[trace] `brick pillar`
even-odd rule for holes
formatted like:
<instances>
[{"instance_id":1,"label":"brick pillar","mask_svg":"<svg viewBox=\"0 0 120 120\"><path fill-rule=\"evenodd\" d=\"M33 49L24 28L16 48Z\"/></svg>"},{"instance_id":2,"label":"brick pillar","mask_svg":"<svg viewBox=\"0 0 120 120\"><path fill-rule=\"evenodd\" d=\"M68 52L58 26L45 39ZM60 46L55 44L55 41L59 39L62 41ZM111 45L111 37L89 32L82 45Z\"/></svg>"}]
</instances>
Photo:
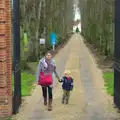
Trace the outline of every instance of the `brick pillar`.
<instances>
[{"instance_id":1,"label":"brick pillar","mask_svg":"<svg viewBox=\"0 0 120 120\"><path fill-rule=\"evenodd\" d=\"M12 114L12 48L11 31L11 25L12 27L11 20L11 8L10 3L11 3L10 1L12 0L0 0L0 117L4 117L9 116Z\"/></svg>"}]
</instances>

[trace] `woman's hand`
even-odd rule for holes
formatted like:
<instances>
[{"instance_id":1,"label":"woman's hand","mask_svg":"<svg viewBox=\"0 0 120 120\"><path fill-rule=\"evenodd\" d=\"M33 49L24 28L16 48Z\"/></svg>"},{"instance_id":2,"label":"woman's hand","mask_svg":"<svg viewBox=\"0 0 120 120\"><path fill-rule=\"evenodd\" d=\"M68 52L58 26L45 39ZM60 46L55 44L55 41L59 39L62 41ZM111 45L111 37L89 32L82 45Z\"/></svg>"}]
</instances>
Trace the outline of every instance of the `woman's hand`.
<instances>
[{"instance_id":1,"label":"woman's hand","mask_svg":"<svg viewBox=\"0 0 120 120\"><path fill-rule=\"evenodd\" d=\"M60 83L63 82L62 79L59 78L58 80Z\"/></svg>"},{"instance_id":2,"label":"woman's hand","mask_svg":"<svg viewBox=\"0 0 120 120\"><path fill-rule=\"evenodd\" d=\"M61 82L60 78L58 78L58 81Z\"/></svg>"}]
</instances>

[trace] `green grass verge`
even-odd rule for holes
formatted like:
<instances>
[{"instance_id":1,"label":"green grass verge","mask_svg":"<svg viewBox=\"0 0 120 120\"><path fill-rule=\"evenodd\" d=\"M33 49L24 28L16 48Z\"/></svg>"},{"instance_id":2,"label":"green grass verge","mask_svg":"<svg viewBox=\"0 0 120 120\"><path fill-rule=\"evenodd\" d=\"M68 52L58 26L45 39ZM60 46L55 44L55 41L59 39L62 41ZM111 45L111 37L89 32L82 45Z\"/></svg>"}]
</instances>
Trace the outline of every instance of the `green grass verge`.
<instances>
[{"instance_id":1,"label":"green grass verge","mask_svg":"<svg viewBox=\"0 0 120 120\"><path fill-rule=\"evenodd\" d=\"M10 117L5 120L12 120L12 118Z\"/></svg>"},{"instance_id":2,"label":"green grass verge","mask_svg":"<svg viewBox=\"0 0 120 120\"><path fill-rule=\"evenodd\" d=\"M112 97L114 94L114 73L112 72L107 72L109 73L104 73L105 85L105 87L109 95L110 94Z\"/></svg>"},{"instance_id":3,"label":"green grass verge","mask_svg":"<svg viewBox=\"0 0 120 120\"><path fill-rule=\"evenodd\" d=\"M22 92L22 96L30 96L31 94L32 89L36 88L35 87L34 85L35 79L35 75L29 74L31 73L23 72L21 74L21 86ZM13 92L14 90L14 76L13 78Z\"/></svg>"}]
</instances>

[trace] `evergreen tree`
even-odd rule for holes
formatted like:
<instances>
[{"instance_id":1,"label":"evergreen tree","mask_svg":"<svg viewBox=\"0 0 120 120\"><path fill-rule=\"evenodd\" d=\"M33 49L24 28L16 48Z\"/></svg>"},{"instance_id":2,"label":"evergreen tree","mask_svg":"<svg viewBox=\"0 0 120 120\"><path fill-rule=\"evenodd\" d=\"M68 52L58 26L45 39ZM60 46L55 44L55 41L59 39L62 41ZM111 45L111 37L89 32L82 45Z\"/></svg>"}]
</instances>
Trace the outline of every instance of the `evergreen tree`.
<instances>
[{"instance_id":1,"label":"evergreen tree","mask_svg":"<svg viewBox=\"0 0 120 120\"><path fill-rule=\"evenodd\" d=\"M77 33L80 32L78 27L77 26L76 31Z\"/></svg>"}]
</instances>

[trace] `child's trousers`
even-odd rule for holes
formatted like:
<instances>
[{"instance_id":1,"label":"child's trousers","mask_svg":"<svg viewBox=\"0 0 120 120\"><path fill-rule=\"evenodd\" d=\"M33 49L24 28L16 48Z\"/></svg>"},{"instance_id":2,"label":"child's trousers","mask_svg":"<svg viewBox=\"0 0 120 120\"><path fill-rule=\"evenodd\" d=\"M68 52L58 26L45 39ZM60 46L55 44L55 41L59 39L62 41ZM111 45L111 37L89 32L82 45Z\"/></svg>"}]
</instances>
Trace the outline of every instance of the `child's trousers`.
<instances>
[{"instance_id":1,"label":"child's trousers","mask_svg":"<svg viewBox=\"0 0 120 120\"><path fill-rule=\"evenodd\" d=\"M67 104L69 101L70 95L70 91L64 90L63 89L63 95L62 102L64 103L65 99Z\"/></svg>"}]
</instances>

